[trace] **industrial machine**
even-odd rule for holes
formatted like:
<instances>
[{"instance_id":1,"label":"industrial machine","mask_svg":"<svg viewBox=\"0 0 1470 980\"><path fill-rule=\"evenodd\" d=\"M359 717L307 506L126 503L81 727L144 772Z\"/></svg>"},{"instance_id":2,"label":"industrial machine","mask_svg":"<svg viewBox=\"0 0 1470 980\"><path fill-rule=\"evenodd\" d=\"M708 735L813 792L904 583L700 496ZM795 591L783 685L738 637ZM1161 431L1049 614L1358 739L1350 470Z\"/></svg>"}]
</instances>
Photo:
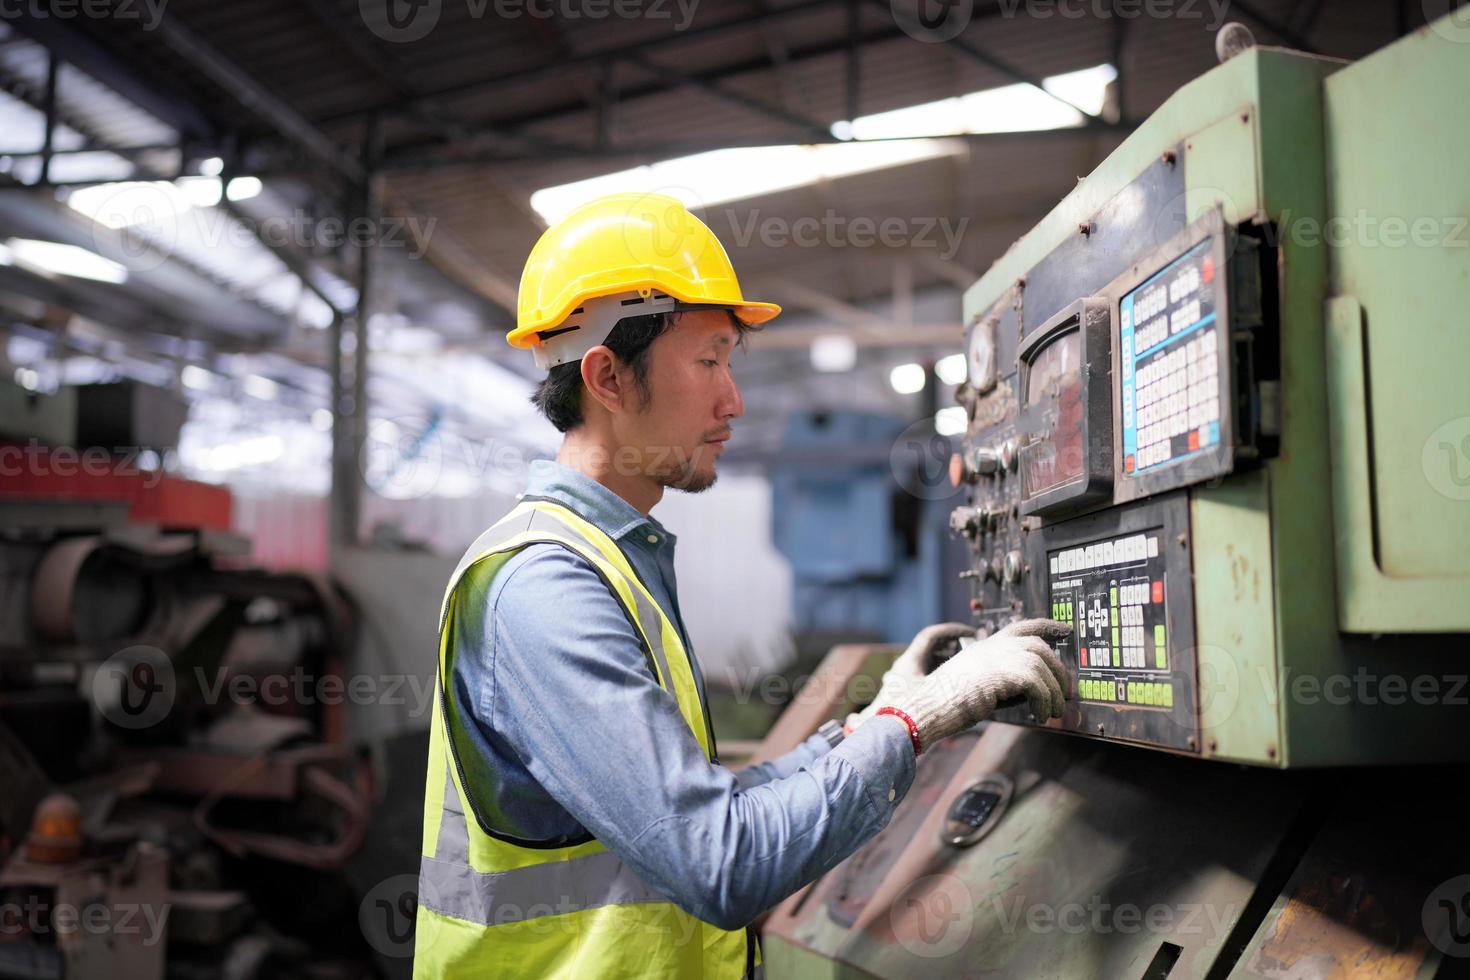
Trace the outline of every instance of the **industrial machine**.
<instances>
[{"instance_id":1,"label":"industrial machine","mask_svg":"<svg viewBox=\"0 0 1470 980\"><path fill-rule=\"evenodd\" d=\"M263 571L248 564L249 543L230 532L230 491L140 466L138 449L161 453L176 441L183 412L168 393L124 384L38 395L0 385L0 403L14 408L0 429L0 756L0 977L8 978L335 977L377 976L372 933L355 929L359 898L357 857L367 841L375 787L367 761L348 741L344 676L354 633L351 601L321 575Z\"/></svg>"},{"instance_id":2,"label":"industrial machine","mask_svg":"<svg viewBox=\"0 0 1470 980\"><path fill-rule=\"evenodd\" d=\"M1065 716L1042 723L1020 706L924 755L905 803L883 834L773 912L764 929L770 976L1417 977L1463 975L1470 964L1470 872L1453 797L1470 769L1465 654L1470 627L1470 334L1470 195L1460 97L1470 89L1470 32L1446 18L1355 64L1267 48L1250 48L1182 88L964 294L968 429L950 475L967 492L950 525L970 546L971 609L980 636L1022 616L1050 616L1075 626L1058 648L1070 680ZM896 650L848 646L829 655L821 690L848 691ZM767 754L854 706L841 698L793 709L772 734Z\"/></svg>"}]
</instances>

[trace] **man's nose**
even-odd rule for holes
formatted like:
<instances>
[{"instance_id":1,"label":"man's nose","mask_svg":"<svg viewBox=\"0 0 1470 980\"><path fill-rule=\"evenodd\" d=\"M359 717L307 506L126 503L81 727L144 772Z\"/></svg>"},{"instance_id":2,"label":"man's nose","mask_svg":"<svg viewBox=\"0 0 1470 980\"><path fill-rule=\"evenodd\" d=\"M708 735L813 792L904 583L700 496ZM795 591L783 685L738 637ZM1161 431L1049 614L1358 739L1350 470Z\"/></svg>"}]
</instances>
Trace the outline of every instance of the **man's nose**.
<instances>
[{"instance_id":1,"label":"man's nose","mask_svg":"<svg viewBox=\"0 0 1470 980\"><path fill-rule=\"evenodd\" d=\"M727 371L728 387L721 401L718 412L721 419L738 418L744 414L743 399L734 376Z\"/></svg>"}]
</instances>

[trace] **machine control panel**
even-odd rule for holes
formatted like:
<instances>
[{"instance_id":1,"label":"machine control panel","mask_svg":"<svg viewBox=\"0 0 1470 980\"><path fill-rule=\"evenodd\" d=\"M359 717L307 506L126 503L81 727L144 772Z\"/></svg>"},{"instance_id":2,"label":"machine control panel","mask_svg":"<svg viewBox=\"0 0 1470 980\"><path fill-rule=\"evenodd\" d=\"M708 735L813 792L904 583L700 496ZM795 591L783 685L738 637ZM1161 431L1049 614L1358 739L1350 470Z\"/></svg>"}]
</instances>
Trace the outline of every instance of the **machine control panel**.
<instances>
[{"instance_id":1,"label":"machine control panel","mask_svg":"<svg viewBox=\"0 0 1470 980\"><path fill-rule=\"evenodd\" d=\"M954 484L971 486L968 502L951 515L951 528L972 542L972 608L978 628L992 631L1023 616L1047 616L1072 624L1073 634L1057 646L1070 675L1069 700L1061 729L1189 752L1199 752L1189 504L1190 486L1222 477L1259 455L1269 428L1275 338L1263 336L1262 251L1215 210L1124 264L1108 281L1032 320L1024 280L979 317L966 340L972 374L983 368L982 386L971 385L960 398L972 422L950 466ZM1024 705L997 711L997 720L1035 724Z\"/></svg>"}]
</instances>

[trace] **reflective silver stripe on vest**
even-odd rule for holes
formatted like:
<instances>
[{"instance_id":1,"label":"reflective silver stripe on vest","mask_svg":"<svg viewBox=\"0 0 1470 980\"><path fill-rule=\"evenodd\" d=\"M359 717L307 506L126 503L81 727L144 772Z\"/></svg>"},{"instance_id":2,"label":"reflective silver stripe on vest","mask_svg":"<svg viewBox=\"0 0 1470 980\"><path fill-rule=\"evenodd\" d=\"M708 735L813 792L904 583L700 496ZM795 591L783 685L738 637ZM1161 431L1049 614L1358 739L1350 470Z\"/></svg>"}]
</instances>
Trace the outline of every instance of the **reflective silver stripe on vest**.
<instances>
[{"instance_id":1,"label":"reflective silver stripe on vest","mask_svg":"<svg viewBox=\"0 0 1470 980\"><path fill-rule=\"evenodd\" d=\"M582 544L593 554L601 556L601 550L583 534L553 515L533 509L528 514L524 525L517 527L519 520L508 526L497 525L484 532L468 549L458 564L450 581L457 585L461 575L486 552L492 552L513 538L524 534L545 531ZM661 612L644 594L638 583L630 580L628 584L634 597L637 620L647 640L670 694L677 696L664 647ZM442 635L447 620L449 605L447 600L441 611L439 630ZM614 593L613 598L622 606L621 596Z\"/></svg>"},{"instance_id":2,"label":"reflective silver stripe on vest","mask_svg":"<svg viewBox=\"0 0 1470 980\"><path fill-rule=\"evenodd\" d=\"M430 911L486 926L492 926L587 910L605 906L650 903L669 903L669 899L652 888L612 852L603 851L562 861L554 861L501 872L478 872L464 863L424 857L421 864L419 902Z\"/></svg>"},{"instance_id":3,"label":"reflective silver stripe on vest","mask_svg":"<svg viewBox=\"0 0 1470 980\"><path fill-rule=\"evenodd\" d=\"M444 794L440 826L434 854L438 860L469 865L468 844L468 822L459 793L453 781L451 766L446 765Z\"/></svg>"}]
</instances>

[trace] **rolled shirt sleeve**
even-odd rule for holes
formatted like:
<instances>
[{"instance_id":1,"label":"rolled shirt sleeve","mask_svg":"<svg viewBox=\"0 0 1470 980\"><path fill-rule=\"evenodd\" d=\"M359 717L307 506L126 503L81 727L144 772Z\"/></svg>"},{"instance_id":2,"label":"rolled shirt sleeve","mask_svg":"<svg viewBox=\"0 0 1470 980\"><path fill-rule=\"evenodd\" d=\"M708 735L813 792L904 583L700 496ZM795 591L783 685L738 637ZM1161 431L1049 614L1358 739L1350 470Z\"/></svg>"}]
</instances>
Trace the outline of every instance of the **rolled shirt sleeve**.
<instances>
[{"instance_id":1,"label":"rolled shirt sleeve","mask_svg":"<svg viewBox=\"0 0 1470 980\"><path fill-rule=\"evenodd\" d=\"M671 695L659 686L631 623L596 572L579 557L554 545L529 548L499 575L485 602L457 614L486 617L482 629L463 630L457 636L485 638L481 649L455 649L458 663L471 663L472 684L457 675L455 687L468 706L467 721L514 756L555 803L656 889L689 913L722 928L738 928L832 867L885 827L913 780L915 760L906 729L897 721L864 725L834 749L817 735L777 760L737 773L709 762Z\"/></svg>"}]
</instances>

